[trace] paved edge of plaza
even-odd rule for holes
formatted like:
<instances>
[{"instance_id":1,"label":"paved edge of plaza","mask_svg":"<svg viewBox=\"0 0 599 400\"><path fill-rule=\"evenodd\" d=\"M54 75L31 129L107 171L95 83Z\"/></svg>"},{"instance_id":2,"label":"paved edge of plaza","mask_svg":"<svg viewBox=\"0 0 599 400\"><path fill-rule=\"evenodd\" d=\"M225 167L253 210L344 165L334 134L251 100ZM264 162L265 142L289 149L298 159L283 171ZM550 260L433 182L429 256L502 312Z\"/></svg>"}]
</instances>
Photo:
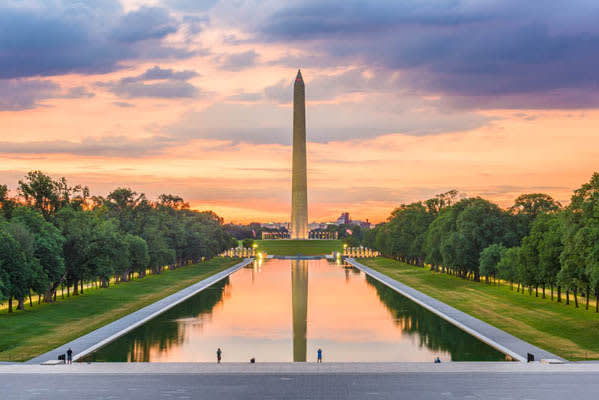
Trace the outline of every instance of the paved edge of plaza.
<instances>
[{"instance_id":1,"label":"paved edge of plaza","mask_svg":"<svg viewBox=\"0 0 599 400\"><path fill-rule=\"evenodd\" d=\"M65 353L69 346L73 351L73 360L75 361L83 357L150 320L171 308L193 296L212 285L251 263L254 258L247 258L233 266L211 276L205 279L164 298L93 331L61 346L27 361L26 364L37 364L57 360L58 355Z\"/></svg>"},{"instance_id":2,"label":"paved edge of plaza","mask_svg":"<svg viewBox=\"0 0 599 400\"><path fill-rule=\"evenodd\" d=\"M358 262L352 258L346 258L346 262L428 310L498 350L521 362L526 362L528 353L533 354L536 360L555 360L555 362L566 362L566 360L558 356L522 340L510 334L472 316L456 309L407 285L399 282Z\"/></svg>"},{"instance_id":3,"label":"paved edge of plaza","mask_svg":"<svg viewBox=\"0 0 599 400\"><path fill-rule=\"evenodd\" d=\"M227 362L219 364L215 362L185 362L163 363L139 362L102 362L49 365L14 364L10 365L0 365L0 377L12 374L40 374L73 375L85 374L102 375L149 375L153 374L166 375L195 374L209 375L248 374L256 375L303 374L415 374L425 373L458 374L493 373L499 374L550 373L591 373L599 375L599 363L583 362L573 362L562 364L548 364L538 361L529 363L513 362L445 362L437 364L430 362L326 362L320 363L310 362L257 362L253 364L248 362L244 363Z\"/></svg>"}]
</instances>

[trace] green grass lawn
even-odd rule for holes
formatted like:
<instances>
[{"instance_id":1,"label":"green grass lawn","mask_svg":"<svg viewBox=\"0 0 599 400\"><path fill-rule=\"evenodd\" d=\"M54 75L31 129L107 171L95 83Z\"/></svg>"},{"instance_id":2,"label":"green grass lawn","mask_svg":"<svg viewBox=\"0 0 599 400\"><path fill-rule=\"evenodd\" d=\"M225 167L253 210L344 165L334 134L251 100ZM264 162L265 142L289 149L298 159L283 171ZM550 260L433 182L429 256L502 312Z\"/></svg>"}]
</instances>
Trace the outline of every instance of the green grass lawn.
<instances>
[{"instance_id":1,"label":"green grass lawn","mask_svg":"<svg viewBox=\"0 0 599 400\"><path fill-rule=\"evenodd\" d=\"M142 279L113 285L109 288L90 290L81 296L72 296L52 304L43 304L30 309L28 303L25 310L9 314L5 311L0 312L0 361L24 361L48 351L111 322L225 269L239 262L239 259L217 257L208 261L183 267L173 270L168 270L159 275L149 275Z\"/></svg>"},{"instance_id":2,"label":"green grass lawn","mask_svg":"<svg viewBox=\"0 0 599 400\"><path fill-rule=\"evenodd\" d=\"M564 302L560 303L539 297L531 296L512 291L508 285L498 287L491 284L470 281L444 274L433 273L427 268L420 268L385 258L361 259L360 262L386 275L482 320L539 347L570 360L599 359L599 315L592 310L575 309L573 301L568 307Z\"/></svg>"},{"instance_id":3,"label":"green grass lawn","mask_svg":"<svg viewBox=\"0 0 599 400\"><path fill-rule=\"evenodd\" d=\"M343 251L343 245L341 240L257 240L254 242L258 244L258 251L263 251L268 254L285 256L296 255L321 255L330 254L334 251Z\"/></svg>"}]
</instances>

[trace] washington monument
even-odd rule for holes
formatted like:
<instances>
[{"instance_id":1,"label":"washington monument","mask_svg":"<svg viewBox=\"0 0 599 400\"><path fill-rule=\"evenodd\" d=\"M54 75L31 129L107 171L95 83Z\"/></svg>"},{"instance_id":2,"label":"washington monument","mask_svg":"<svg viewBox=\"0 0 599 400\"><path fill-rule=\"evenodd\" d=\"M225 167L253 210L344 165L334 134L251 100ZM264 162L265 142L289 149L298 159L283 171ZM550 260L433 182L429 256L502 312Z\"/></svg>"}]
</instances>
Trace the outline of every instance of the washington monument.
<instances>
[{"instance_id":1,"label":"washington monument","mask_svg":"<svg viewBox=\"0 0 599 400\"><path fill-rule=\"evenodd\" d=\"M308 239L307 182L306 153L306 133L305 110L305 88L301 73L298 69L298 73L294 85L293 108L293 147L292 170L292 201L291 224L291 239Z\"/></svg>"}]
</instances>

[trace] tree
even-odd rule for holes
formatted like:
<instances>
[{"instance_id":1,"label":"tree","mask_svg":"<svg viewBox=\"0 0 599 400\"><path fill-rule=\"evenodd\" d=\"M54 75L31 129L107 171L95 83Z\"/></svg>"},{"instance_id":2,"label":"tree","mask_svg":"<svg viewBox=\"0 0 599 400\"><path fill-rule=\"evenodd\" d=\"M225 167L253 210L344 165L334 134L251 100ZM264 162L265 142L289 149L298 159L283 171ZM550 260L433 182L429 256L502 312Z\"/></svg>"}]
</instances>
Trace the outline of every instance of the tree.
<instances>
[{"instance_id":1,"label":"tree","mask_svg":"<svg viewBox=\"0 0 599 400\"><path fill-rule=\"evenodd\" d=\"M472 276L475 280L479 280L479 264L481 251L493 243L500 243L506 246L514 246L517 242L517 237L514 233L509 215L503 211L496 205L480 198L468 198L442 210L430 225L426 234L425 249L428 261L435 266L441 264L463 277Z\"/></svg>"},{"instance_id":2,"label":"tree","mask_svg":"<svg viewBox=\"0 0 599 400\"><path fill-rule=\"evenodd\" d=\"M27 204L40 211L45 219L49 219L58 209L72 203L77 208L81 207L89 195L89 189L80 185L73 187L68 186L66 179L63 177L55 181L49 176L39 171L32 171L27 174L24 180L19 180L19 191Z\"/></svg>"},{"instance_id":3,"label":"tree","mask_svg":"<svg viewBox=\"0 0 599 400\"><path fill-rule=\"evenodd\" d=\"M147 243L144 239L138 236L134 235L127 235L126 238L128 250L132 272L138 272L139 275L143 276L148 266L150 261L150 257Z\"/></svg>"},{"instance_id":4,"label":"tree","mask_svg":"<svg viewBox=\"0 0 599 400\"><path fill-rule=\"evenodd\" d=\"M158 204L162 207L169 209L178 210L189 209L189 203L185 202L182 197L176 195L166 194L162 194L159 196L159 200Z\"/></svg>"},{"instance_id":5,"label":"tree","mask_svg":"<svg viewBox=\"0 0 599 400\"><path fill-rule=\"evenodd\" d=\"M529 235L523 238L521 247L523 259L522 276L524 284L537 286L542 284L542 295L545 299L545 288L548 283L551 287L552 295L553 299L553 286L556 282L558 273L561 267L559 259L562 250L561 239L562 232L559 214L554 213L542 213L537 216L531 225L530 231Z\"/></svg>"},{"instance_id":6,"label":"tree","mask_svg":"<svg viewBox=\"0 0 599 400\"><path fill-rule=\"evenodd\" d=\"M534 193L530 194L525 194L521 195L515 199L514 204L510 209L511 212L518 215L526 215L532 222L539 214L552 213L558 211L561 207L560 203L556 201L549 195L541 193Z\"/></svg>"},{"instance_id":7,"label":"tree","mask_svg":"<svg viewBox=\"0 0 599 400\"><path fill-rule=\"evenodd\" d=\"M553 287L557 284L558 276L561 267L560 260L560 256L563 250L563 245L562 241L563 233L563 225L561 216L557 214L536 217L539 221L538 224L542 224L544 228L543 237L539 249L539 261L540 269L543 275L543 282L550 284L551 288L551 298L553 301ZM561 289L558 285L558 301L561 301ZM538 229L533 224L533 230Z\"/></svg>"},{"instance_id":8,"label":"tree","mask_svg":"<svg viewBox=\"0 0 599 400\"><path fill-rule=\"evenodd\" d=\"M11 222L23 224L35 236L34 255L39 261L42 269L45 282L39 282L39 294L44 293L44 302L52 302L57 288L58 288L65 276L65 267L63 255L63 248L64 238L56 227L45 220L39 212L30 208L24 207L20 207L15 210Z\"/></svg>"},{"instance_id":9,"label":"tree","mask_svg":"<svg viewBox=\"0 0 599 400\"><path fill-rule=\"evenodd\" d=\"M439 214L444 208L450 207L454 204L460 193L456 190L451 190L441 194L437 194L435 197L425 201L424 203L429 213L435 216Z\"/></svg>"},{"instance_id":10,"label":"tree","mask_svg":"<svg viewBox=\"0 0 599 400\"><path fill-rule=\"evenodd\" d=\"M25 180L19 180L19 191L27 203L41 212L46 219L55 211L58 206L59 200L55 183L50 176L46 175L40 171L32 171L27 174Z\"/></svg>"},{"instance_id":11,"label":"tree","mask_svg":"<svg viewBox=\"0 0 599 400\"><path fill-rule=\"evenodd\" d=\"M519 237L521 238L528 235L530 231L531 225L538 215L554 213L561 209L561 204L553 199L551 196L541 193L533 193L531 194L525 194L521 195L515 199L514 204L510 207L509 211L514 217L514 223Z\"/></svg>"},{"instance_id":12,"label":"tree","mask_svg":"<svg viewBox=\"0 0 599 400\"><path fill-rule=\"evenodd\" d=\"M5 296L8 297L8 312L13 313L12 301L14 297L18 302L18 309L23 309L24 301L25 297L29 295L39 264L38 260L33 255L33 235L30 234L25 227L19 224L3 224L4 226L0 228L0 264L0 277L3 283L3 291Z\"/></svg>"},{"instance_id":13,"label":"tree","mask_svg":"<svg viewBox=\"0 0 599 400\"><path fill-rule=\"evenodd\" d=\"M9 197L9 193L7 185L0 185L0 216L4 216L5 218L10 219L12 215L13 210L17 207L17 201L13 198Z\"/></svg>"},{"instance_id":14,"label":"tree","mask_svg":"<svg viewBox=\"0 0 599 400\"><path fill-rule=\"evenodd\" d=\"M387 223L388 231L392 237L392 243L391 256L398 257L403 261L422 266L426 256L424 248L426 234L429 224L433 221L435 214L431 213L422 202L417 202L406 205L402 205L393 211Z\"/></svg>"},{"instance_id":15,"label":"tree","mask_svg":"<svg viewBox=\"0 0 599 400\"><path fill-rule=\"evenodd\" d=\"M479 262L480 266L480 272L481 276L485 276L488 284L488 279L491 275L494 279L497 275L498 267L497 267L502 255L506 248L502 244L495 243L485 248L481 253Z\"/></svg>"},{"instance_id":16,"label":"tree","mask_svg":"<svg viewBox=\"0 0 599 400\"><path fill-rule=\"evenodd\" d=\"M520 262L520 247L513 247L511 248L506 248L502 249L501 254L500 260L497 265L497 272L499 277L507 281L510 281L512 290L513 290L513 281L519 281L519 276L518 274Z\"/></svg>"},{"instance_id":17,"label":"tree","mask_svg":"<svg viewBox=\"0 0 599 400\"><path fill-rule=\"evenodd\" d=\"M103 286L108 286L111 279L127 280L133 271L144 275L148 267L158 274L166 264L170 267L212 257L233 246L234 238L223 229L223 219L211 211L198 212L190 209L188 204L179 196L163 194L156 202L148 201L143 193L139 194L128 188L117 188L106 197L89 197L89 189L80 185L70 187L65 178L55 180L40 171L31 171L19 184L20 199L10 198L7 185L0 185L0 228L5 242L0 253L0 298L9 297L10 301L17 299L19 308L23 307L25 295L35 291L47 302L53 301L60 286L67 286L67 296L74 285L74 294L82 293L85 280L100 280Z\"/></svg>"},{"instance_id":18,"label":"tree","mask_svg":"<svg viewBox=\"0 0 599 400\"><path fill-rule=\"evenodd\" d=\"M118 233L116 223L112 220L96 219L94 222L88 250L87 265L87 269L92 273L94 278L100 280L102 287L108 287L111 277L115 274L115 270L119 267L125 250L122 240Z\"/></svg>"},{"instance_id":19,"label":"tree","mask_svg":"<svg viewBox=\"0 0 599 400\"><path fill-rule=\"evenodd\" d=\"M8 298L8 313L12 312L12 300L15 295L20 289L19 286L15 287L15 281L17 281L17 286L21 279L21 275L19 272L24 262L24 258L23 254L20 250L17 242L6 230L0 228L0 254L3 254L0 258L0 278L3 284L3 297Z\"/></svg>"},{"instance_id":20,"label":"tree","mask_svg":"<svg viewBox=\"0 0 599 400\"><path fill-rule=\"evenodd\" d=\"M448 259L444 259L442 249L444 244L448 239L451 232L455 230L456 208L451 207L442 210L429 226L426 233L424 248L426 255L425 261L432 265L433 270L437 270L441 267L444 271L446 267L450 267L449 261Z\"/></svg>"},{"instance_id":21,"label":"tree","mask_svg":"<svg viewBox=\"0 0 599 400\"><path fill-rule=\"evenodd\" d=\"M374 243L373 248L379 251L383 254L388 256L391 255L392 247L392 239L387 224L381 224L375 228L373 235L374 235Z\"/></svg>"},{"instance_id":22,"label":"tree","mask_svg":"<svg viewBox=\"0 0 599 400\"><path fill-rule=\"evenodd\" d=\"M595 308L595 312L599 312L599 230L597 227L589 228L588 237L590 243L587 249L585 259L586 265L585 273L589 281L590 285L594 288L596 304ZM588 308L588 301L589 291L587 287L587 310Z\"/></svg>"},{"instance_id":23,"label":"tree","mask_svg":"<svg viewBox=\"0 0 599 400\"><path fill-rule=\"evenodd\" d=\"M529 287L529 293L531 293L534 286L535 290L541 282L542 274L540 268L539 253L539 249L542 238L542 232L535 232L535 234L524 237L522 241L520 253L522 262L521 261L519 275L522 283ZM535 294L538 296L538 289Z\"/></svg>"},{"instance_id":24,"label":"tree","mask_svg":"<svg viewBox=\"0 0 599 400\"><path fill-rule=\"evenodd\" d=\"M251 248L253 246L254 240L247 238L249 239L244 239L242 242L242 247L245 248Z\"/></svg>"},{"instance_id":25,"label":"tree","mask_svg":"<svg viewBox=\"0 0 599 400\"><path fill-rule=\"evenodd\" d=\"M599 229L599 173L594 173L589 182L584 184L574 192L570 204L565 210L563 215L564 221L563 250L560 257L561 269L558 275L558 282L569 290L573 290L576 307L578 307L578 291L583 288L587 295L587 309L588 307L588 296L591 284L595 285L595 294L599 289L593 279L595 267L594 257L597 240L597 233ZM567 296L567 305L570 300Z\"/></svg>"},{"instance_id":26,"label":"tree","mask_svg":"<svg viewBox=\"0 0 599 400\"><path fill-rule=\"evenodd\" d=\"M117 188L108 194L107 198L102 200L102 205L105 206L108 212L108 217L114 218L118 221L120 230L126 233L139 233L140 229L138 219L144 219L145 215L151 213L151 208L144 194L138 194L130 188Z\"/></svg>"},{"instance_id":27,"label":"tree","mask_svg":"<svg viewBox=\"0 0 599 400\"><path fill-rule=\"evenodd\" d=\"M566 304L569 304L569 291L573 291L576 309L578 306L578 292L580 288L584 287L587 281L585 273L586 250L589 244L587 241L592 236L587 234L588 228L577 229L574 233L575 227L571 226L565 230L564 247L560 256L561 268L558 277L559 284L567 289L566 296Z\"/></svg>"},{"instance_id":28,"label":"tree","mask_svg":"<svg viewBox=\"0 0 599 400\"><path fill-rule=\"evenodd\" d=\"M79 283L82 283L85 278L91 276L89 268L88 261L91 255L89 247L92 241L93 221L96 217L89 211L76 210L69 206L63 208L56 213L55 220L56 225L60 230L65 240L63 246L63 253L65 261L67 287L73 285L73 295L79 295Z\"/></svg>"},{"instance_id":29,"label":"tree","mask_svg":"<svg viewBox=\"0 0 599 400\"><path fill-rule=\"evenodd\" d=\"M48 280L44 272L41 267L39 260L35 256L35 236L26 226L21 223L13 220L12 222L5 224L5 229L17 243L18 251L22 255L21 265L17 270L13 270L9 275L9 280L12 290L12 295L18 302L17 309L22 310L24 306L25 297L30 295L31 289L40 292L44 286L42 285Z\"/></svg>"},{"instance_id":30,"label":"tree","mask_svg":"<svg viewBox=\"0 0 599 400\"><path fill-rule=\"evenodd\" d=\"M175 262L176 255L174 250L168 247L166 238L162 235L160 231L154 227L148 227L146 231L143 232L143 237L146 241L148 246L150 259L149 266L154 273L160 273L165 265L169 265Z\"/></svg>"}]
</instances>

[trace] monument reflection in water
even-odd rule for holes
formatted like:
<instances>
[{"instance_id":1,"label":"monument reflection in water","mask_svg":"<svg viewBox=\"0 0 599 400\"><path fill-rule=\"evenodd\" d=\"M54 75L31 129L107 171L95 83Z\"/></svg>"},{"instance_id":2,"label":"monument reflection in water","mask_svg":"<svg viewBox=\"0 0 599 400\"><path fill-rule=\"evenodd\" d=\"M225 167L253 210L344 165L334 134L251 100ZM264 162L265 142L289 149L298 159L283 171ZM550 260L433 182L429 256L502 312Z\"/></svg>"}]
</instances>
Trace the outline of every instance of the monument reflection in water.
<instances>
[{"instance_id":1,"label":"monument reflection in water","mask_svg":"<svg viewBox=\"0 0 599 400\"><path fill-rule=\"evenodd\" d=\"M323 348L324 361L355 361L374 362L413 361L432 362L436 356L443 361L496 361L505 359L504 355L378 282L367 277L357 269L320 260L269 260L243 269L116 340L88 356L84 361L212 362L216 361L216 348L223 349L223 362L248 362L252 357L261 362L316 361L316 349Z\"/></svg>"}]
</instances>

